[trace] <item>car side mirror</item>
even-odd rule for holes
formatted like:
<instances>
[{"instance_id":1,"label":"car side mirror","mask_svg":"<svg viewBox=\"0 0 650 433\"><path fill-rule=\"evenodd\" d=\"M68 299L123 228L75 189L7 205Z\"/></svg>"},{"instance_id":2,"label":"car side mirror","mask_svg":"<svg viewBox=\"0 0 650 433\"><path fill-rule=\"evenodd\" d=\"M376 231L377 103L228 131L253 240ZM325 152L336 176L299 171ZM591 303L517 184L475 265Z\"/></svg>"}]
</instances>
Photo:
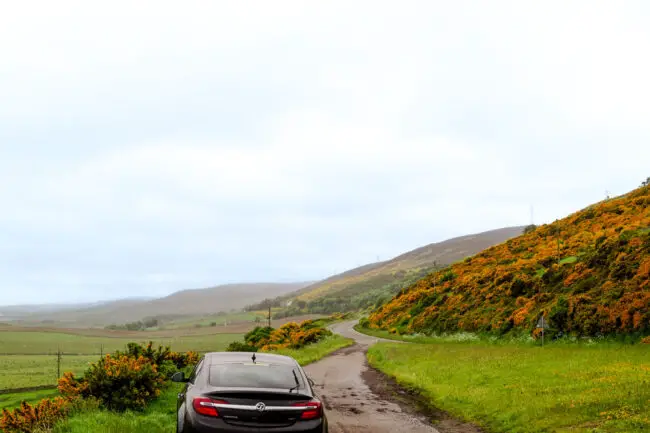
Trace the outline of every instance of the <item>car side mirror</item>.
<instances>
[{"instance_id":1,"label":"car side mirror","mask_svg":"<svg viewBox=\"0 0 650 433\"><path fill-rule=\"evenodd\" d=\"M187 382L184 372L180 371L179 372L175 372L171 377L172 382L178 382L182 383Z\"/></svg>"}]
</instances>

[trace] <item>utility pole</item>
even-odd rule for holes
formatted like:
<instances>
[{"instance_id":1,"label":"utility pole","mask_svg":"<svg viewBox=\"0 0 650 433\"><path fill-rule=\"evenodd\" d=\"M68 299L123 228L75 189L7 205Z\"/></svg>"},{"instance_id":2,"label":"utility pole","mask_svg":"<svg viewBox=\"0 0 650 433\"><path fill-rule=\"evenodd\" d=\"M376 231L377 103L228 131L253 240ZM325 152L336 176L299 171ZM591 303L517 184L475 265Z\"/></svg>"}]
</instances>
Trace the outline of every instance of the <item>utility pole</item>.
<instances>
[{"instance_id":1,"label":"utility pole","mask_svg":"<svg viewBox=\"0 0 650 433\"><path fill-rule=\"evenodd\" d=\"M268 312L268 327L271 328L271 304L269 301Z\"/></svg>"},{"instance_id":2,"label":"utility pole","mask_svg":"<svg viewBox=\"0 0 650 433\"><path fill-rule=\"evenodd\" d=\"M61 376L60 371L61 363L61 359L62 355L59 347L57 351L57 381Z\"/></svg>"}]
</instances>

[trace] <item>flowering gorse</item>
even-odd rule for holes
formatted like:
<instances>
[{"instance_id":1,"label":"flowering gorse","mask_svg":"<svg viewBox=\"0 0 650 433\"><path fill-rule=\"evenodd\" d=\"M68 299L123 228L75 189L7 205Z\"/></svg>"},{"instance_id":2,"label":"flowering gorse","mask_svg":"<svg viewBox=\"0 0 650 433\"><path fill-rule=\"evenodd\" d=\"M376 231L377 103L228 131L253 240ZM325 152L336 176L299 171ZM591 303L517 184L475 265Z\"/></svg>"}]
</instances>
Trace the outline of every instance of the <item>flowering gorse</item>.
<instances>
[{"instance_id":1,"label":"flowering gorse","mask_svg":"<svg viewBox=\"0 0 650 433\"><path fill-rule=\"evenodd\" d=\"M258 327L246 334L244 343L238 342L231 343L227 350L232 351L254 350L269 351L288 348L297 349L313 343L317 342L323 338L332 334L328 329L319 326L309 319L300 323L292 322L287 323L276 329L268 327Z\"/></svg>"}]
</instances>

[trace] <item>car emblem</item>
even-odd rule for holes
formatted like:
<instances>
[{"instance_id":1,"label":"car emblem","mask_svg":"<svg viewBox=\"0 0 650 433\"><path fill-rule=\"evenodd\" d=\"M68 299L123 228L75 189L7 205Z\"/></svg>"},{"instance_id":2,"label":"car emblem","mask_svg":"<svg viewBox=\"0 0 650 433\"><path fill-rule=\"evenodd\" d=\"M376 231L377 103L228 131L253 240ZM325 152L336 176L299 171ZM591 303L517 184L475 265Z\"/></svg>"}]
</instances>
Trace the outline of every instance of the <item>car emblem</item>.
<instances>
[{"instance_id":1,"label":"car emblem","mask_svg":"<svg viewBox=\"0 0 650 433\"><path fill-rule=\"evenodd\" d=\"M255 407L257 411L262 412L264 412L266 407L265 403L261 402L258 402Z\"/></svg>"}]
</instances>

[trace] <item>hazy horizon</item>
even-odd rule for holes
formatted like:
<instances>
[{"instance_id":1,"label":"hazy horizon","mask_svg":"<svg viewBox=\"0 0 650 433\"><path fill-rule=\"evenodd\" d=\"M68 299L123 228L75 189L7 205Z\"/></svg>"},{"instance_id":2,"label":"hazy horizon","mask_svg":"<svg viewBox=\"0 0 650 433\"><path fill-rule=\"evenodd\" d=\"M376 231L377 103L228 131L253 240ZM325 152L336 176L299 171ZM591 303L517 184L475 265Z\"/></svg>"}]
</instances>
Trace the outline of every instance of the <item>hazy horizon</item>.
<instances>
[{"instance_id":1,"label":"hazy horizon","mask_svg":"<svg viewBox=\"0 0 650 433\"><path fill-rule=\"evenodd\" d=\"M228 3L155 1L96 3L63 0L55 3L6 3L0 13L0 204L0 285L3 304L70 303L122 298L131 294L156 298L178 290L252 281L313 281L436 241L526 223L545 224L612 195L626 193L650 175L650 128L647 105L650 95L650 59L642 54L650 43L647 3L590 1L529 3L510 1L466 4L443 2L319 2Z\"/></svg>"}]
</instances>

